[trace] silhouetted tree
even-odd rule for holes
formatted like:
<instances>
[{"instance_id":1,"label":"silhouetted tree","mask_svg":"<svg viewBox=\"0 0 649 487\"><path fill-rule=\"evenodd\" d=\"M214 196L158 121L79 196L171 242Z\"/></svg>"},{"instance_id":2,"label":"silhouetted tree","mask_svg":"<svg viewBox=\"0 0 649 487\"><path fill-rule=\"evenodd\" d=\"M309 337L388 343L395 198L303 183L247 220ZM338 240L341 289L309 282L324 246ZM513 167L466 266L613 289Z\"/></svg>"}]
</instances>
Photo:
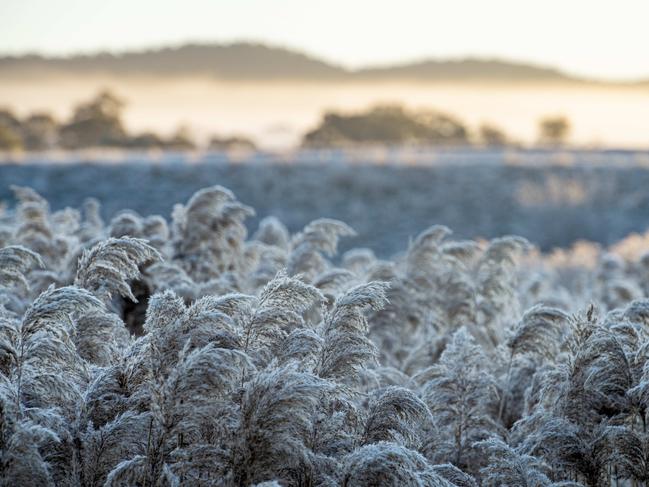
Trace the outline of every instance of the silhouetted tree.
<instances>
[{"instance_id":1,"label":"silhouetted tree","mask_svg":"<svg viewBox=\"0 0 649 487\"><path fill-rule=\"evenodd\" d=\"M150 132L144 132L134 136L130 138L126 144L129 148L140 149L148 149L165 148L166 142L158 135L154 133Z\"/></svg>"},{"instance_id":2,"label":"silhouetted tree","mask_svg":"<svg viewBox=\"0 0 649 487\"><path fill-rule=\"evenodd\" d=\"M507 136L504 131L497 127L491 124L485 123L480 126L479 131L479 139L481 143L487 146L492 147L500 147L508 145L509 141Z\"/></svg>"},{"instance_id":3,"label":"silhouetted tree","mask_svg":"<svg viewBox=\"0 0 649 487\"><path fill-rule=\"evenodd\" d=\"M17 117L9 109L0 109L0 150L13 150L23 148L23 143L20 134L20 123Z\"/></svg>"},{"instance_id":4,"label":"silhouetted tree","mask_svg":"<svg viewBox=\"0 0 649 487\"><path fill-rule=\"evenodd\" d=\"M539 121L539 138L541 143L554 146L557 146L565 144L572 128L570 122L565 116L551 116L543 118Z\"/></svg>"},{"instance_id":5,"label":"silhouetted tree","mask_svg":"<svg viewBox=\"0 0 649 487\"><path fill-rule=\"evenodd\" d=\"M30 150L40 150L52 148L58 143L59 129L57 122L49 113L34 113L25 120L22 125L22 131L25 147Z\"/></svg>"},{"instance_id":6,"label":"silhouetted tree","mask_svg":"<svg viewBox=\"0 0 649 487\"><path fill-rule=\"evenodd\" d=\"M185 126L180 126L176 131L166 142L167 147L172 149L181 150L191 150L196 148L197 146L196 142L195 142L189 129Z\"/></svg>"},{"instance_id":7,"label":"silhouetted tree","mask_svg":"<svg viewBox=\"0 0 649 487\"><path fill-rule=\"evenodd\" d=\"M20 128L20 122L16 115L12 111L8 109L0 109L0 125L8 127L13 129L17 132Z\"/></svg>"},{"instance_id":8,"label":"silhouetted tree","mask_svg":"<svg viewBox=\"0 0 649 487\"><path fill-rule=\"evenodd\" d=\"M209 142L208 149L214 151L225 151L238 149L255 151L257 149L256 144L250 139L244 136L236 136L228 137L212 136Z\"/></svg>"},{"instance_id":9,"label":"silhouetted tree","mask_svg":"<svg viewBox=\"0 0 649 487\"><path fill-rule=\"evenodd\" d=\"M61 134L62 145L67 148L77 148L99 146L116 146L123 145L127 137L121 119L121 113L125 102L109 91L103 91L91 100L76 107L71 121L62 127Z\"/></svg>"},{"instance_id":10,"label":"silhouetted tree","mask_svg":"<svg viewBox=\"0 0 649 487\"><path fill-rule=\"evenodd\" d=\"M0 150L14 150L19 149L23 147L22 141L18 133L9 127L0 125Z\"/></svg>"},{"instance_id":11,"label":"silhouetted tree","mask_svg":"<svg viewBox=\"0 0 649 487\"><path fill-rule=\"evenodd\" d=\"M332 112L326 113L319 127L304 136L303 145L312 147L367 144L402 145L406 144L427 145L455 145L468 143L468 132L463 124L449 115L432 111L409 111L398 105L378 105L364 112L348 115Z\"/></svg>"}]
</instances>

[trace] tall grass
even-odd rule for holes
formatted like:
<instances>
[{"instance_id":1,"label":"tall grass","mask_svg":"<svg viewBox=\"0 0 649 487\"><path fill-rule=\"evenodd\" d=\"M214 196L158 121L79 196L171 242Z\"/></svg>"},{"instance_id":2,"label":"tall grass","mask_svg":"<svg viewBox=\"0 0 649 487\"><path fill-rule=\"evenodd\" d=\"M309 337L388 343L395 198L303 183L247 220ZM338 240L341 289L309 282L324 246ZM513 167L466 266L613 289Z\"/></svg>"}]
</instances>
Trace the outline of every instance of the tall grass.
<instances>
[{"instance_id":1,"label":"tall grass","mask_svg":"<svg viewBox=\"0 0 649 487\"><path fill-rule=\"evenodd\" d=\"M487 241L452 241L450 229L436 225L424 231L392 260L378 260L369 249L353 249L334 261L339 241L355 232L337 220L319 219L292 236L277 218L264 219L250 238L244 221L254 213L228 190L219 186L203 189L176 207L171 220L124 211L107 224L101 220L98 201L88 201L83 208L52 212L46 200L28 188L15 187L17 205L2 218L0 260L0 485L141 486L194 485L235 486L569 486L645 485L649 478L649 309L646 259L623 258L600 252L595 269L563 265L536 255L527 240L510 236Z\"/></svg>"}]
</instances>

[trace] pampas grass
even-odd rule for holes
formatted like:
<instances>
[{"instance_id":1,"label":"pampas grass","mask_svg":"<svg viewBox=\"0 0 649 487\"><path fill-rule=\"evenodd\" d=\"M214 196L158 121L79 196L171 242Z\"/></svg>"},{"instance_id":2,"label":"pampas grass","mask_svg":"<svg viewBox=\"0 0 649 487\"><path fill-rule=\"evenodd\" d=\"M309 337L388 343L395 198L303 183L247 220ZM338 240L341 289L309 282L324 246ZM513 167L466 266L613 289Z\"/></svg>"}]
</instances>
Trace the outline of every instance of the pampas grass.
<instances>
[{"instance_id":1,"label":"pampas grass","mask_svg":"<svg viewBox=\"0 0 649 487\"><path fill-rule=\"evenodd\" d=\"M2 219L0 263L0 485L121 486L457 486L605 486L644 485L649 479L647 416L649 408L649 309L646 255L637 260L600 253L595 268L563 267L535 252L528 241L512 236L486 241L453 241L450 229L434 224L390 260L378 260L370 249L356 249L337 257L338 240L355 235L344 222L319 218L293 236L277 218L266 218L249 239L245 219L254 212L224 187L214 186L200 191L175 209L171 219L122 211L105 224L98 201L88 199L81 210L51 211L46 200L29 188L15 187L17 206Z\"/></svg>"}]
</instances>

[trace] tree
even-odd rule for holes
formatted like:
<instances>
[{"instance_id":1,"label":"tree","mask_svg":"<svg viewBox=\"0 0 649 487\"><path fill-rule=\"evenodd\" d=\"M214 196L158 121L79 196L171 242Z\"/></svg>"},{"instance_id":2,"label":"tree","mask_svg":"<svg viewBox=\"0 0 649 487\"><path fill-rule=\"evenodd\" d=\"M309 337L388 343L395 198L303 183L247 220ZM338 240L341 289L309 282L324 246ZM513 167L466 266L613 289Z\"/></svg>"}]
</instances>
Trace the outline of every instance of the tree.
<instances>
[{"instance_id":1,"label":"tree","mask_svg":"<svg viewBox=\"0 0 649 487\"><path fill-rule=\"evenodd\" d=\"M41 150L51 148L57 144L59 127L55 119L49 113L34 113L25 120L22 125L22 130L25 147L30 150Z\"/></svg>"},{"instance_id":2,"label":"tree","mask_svg":"<svg viewBox=\"0 0 649 487\"><path fill-rule=\"evenodd\" d=\"M572 128L570 122L565 116L551 116L542 118L539 122L539 138L541 143L544 144L554 146L560 146L565 144Z\"/></svg>"},{"instance_id":3,"label":"tree","mask_svg":"<svg viewBox=\"0 0 649 487\"><path fill-rule=\"evenodd\" d=\"M0 150L14 150L23 148L23 143L20 132L20 122L16 116L8 109L0 109Z\"/></svg>"},{"instance_id":4,"label":"tree","mask_svg":"<svg viewBox=\"0 0 649 487\"><path fill-rule=\"evenodd\" d=\"M171 149L180 150L191 150L195 149L197 145L192 136L191 132L188 127L184 126L180 126L176 131L166 142L167 147Z\"/></svg>"},{"instance_id":5,"label":"tree","mask_svg":"<svg viewBox=\"0 0 649 487\"><path fill-rule=\"evenodd\" d=\"M250 138L243 136L222 137L215 135L210 138L208 149L212 151L248 150L253 151L257 150L256 144Z\"/></svg>"},{"instance_id":6,"label":"tree","mask_svg":"<svg viewBox=\"0 0 649 487\"><path fill-rule=\"evenodd\" d=\"M11 128L0 124L0 150L15 150L23 148L23 144L19 134Z\"/></svg>"},{"instance_id":7,"label":"tree","mask_svg":"<svg viewBox=\"0 0 649 487\"><path fill-rule=\"evenodd\" d=\"M61 133L62 145L66 148L77 148L103 146L121 146L126 142L127 136L121 120L121 113L125 105L124 101L109 91L105 90L101 92L93 99L76 107L71 121L62 127Z\"/></svg>"},{"instance_id":8,"label":"tree","mask_svg":"<svg viewBox=\"0 0 649 487\"><path fill-rule=\"evenodd\" d=\"M502 147L508 145L509 141L507 136L504 131L497 127L491 124L485 123L480 126L479 131L479 139L481 143L489 147Z\"/></svg>"},{"instance_id":9,"label":"tree","mask_svg":"<svg viewBox=\"0 0 649 487\"><path fill-rule=\"evenodd\" d=\"M449 115L433 111L410 111L398 105L379 105L361 113L345 114L330 112L325 114L319 127L303 136L303 145L310 147L317 147L355 145L405 145L409 144L422 145L459 145L468 143L468 131L462 123Z\"/></svg>"},{"instance_id":10,"label":"tree","mask_svg":"<svg viewBox=\"0 0 649 487\"><path fill-rule=\"evenodd\" d=\"M144 132L130 137L127 143L127 147L134 149L162 149L166 147L166 143L161 137L154 133L150 132Z\"/></svg>"}]
</instances>

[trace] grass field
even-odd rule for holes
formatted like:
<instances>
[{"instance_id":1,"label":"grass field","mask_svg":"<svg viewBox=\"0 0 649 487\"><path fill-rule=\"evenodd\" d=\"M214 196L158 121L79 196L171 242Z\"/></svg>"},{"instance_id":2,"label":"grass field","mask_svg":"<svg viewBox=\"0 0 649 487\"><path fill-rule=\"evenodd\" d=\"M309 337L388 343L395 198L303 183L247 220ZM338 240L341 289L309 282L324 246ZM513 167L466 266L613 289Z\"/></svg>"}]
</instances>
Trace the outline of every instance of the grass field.
<instances>
[{"instance_id":1,"label":"grass field","mask_svg":"<svg viewBox=\"0 0 649 487\"><path fill-rule=\"evenodd\" d=\"M355 163L342 153L301 154L301 164L258 154L237 163L212 154L199 159L167 154L157 160L130 157L90 164L72 160L1 165L1 196L8 202L0 216L0 462L3 485L286 487L319 486L367 487L384 486L471 487L485 486L591 487L642 485L648 480L646 427L649 408L649 237L629 238L611 250L586 243L550 255L534 252L534 243L546 249L585 238L605 244L647 227L649 170L641 165L644 155L627 153L504 154L454 151L406 164L393 153L383 164L368 155Z\"/></svg>"},{"instance_id":2,"label":"grass field","mask_svg":"<svg viewBox=\"0 0 649 487\"><path fill-rule=\"evenodd\" d=\"M644 232L649 226L649 155L636 152L583 152L559 153L531 151L515 153L474 151L439 151L435 153L371 152L366 154L335 152L302 153L285 159L263 154L251 155L238 162L218 154L195 157L169 154L153 158L149 156L106 156L88 164L81 155L51 164L41 158L33 157L19 164L0 164L0 200L11 201L10 184L31 186L48 199L53 209L79 206L86 197L97 197L102 204L103 218L110 219L122 208L130 208L143 215L158 214L169 217L174 203L185 200L196 190L207 185L220 184L233 190L242 202L255 207L257 214L246 223L253 231L260 219L272 215L281 219L291 231L297 231L314 218L324 216L344 220L357 231L358 236L345 242L342 247L365 246L384 256L403 250L407 240L432 224L443 224L453 229L457 238L491 238L507 234L523 235L544 250L568 246L580 238L609 245L633 232Z\"/></svg>"}]
</instances>

